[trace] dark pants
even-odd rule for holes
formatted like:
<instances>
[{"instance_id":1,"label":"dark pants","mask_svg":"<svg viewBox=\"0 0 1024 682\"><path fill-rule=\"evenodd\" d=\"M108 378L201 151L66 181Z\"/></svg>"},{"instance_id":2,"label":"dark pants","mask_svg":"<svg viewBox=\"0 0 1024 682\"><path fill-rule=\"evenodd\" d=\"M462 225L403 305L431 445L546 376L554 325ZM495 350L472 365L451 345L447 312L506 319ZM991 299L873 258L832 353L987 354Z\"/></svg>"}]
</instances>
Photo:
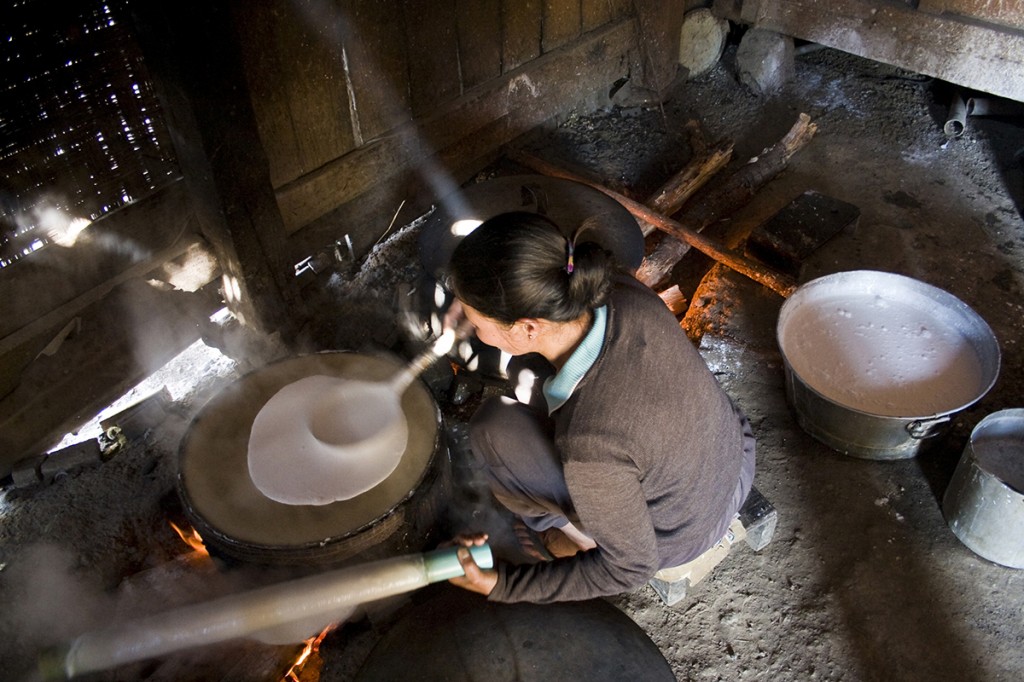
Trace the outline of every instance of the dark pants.
<instances>
[{"instance_id":1,"label":"dark pants","mask_svg":"<svg viewBox=\"0 0 1024 682\"><path fill-rule=\"evenodd\" d=\"M484 467L491 488L497 500L515 514L521 517L526 525L537 531L563 527L568 520L576 520L572 502L567 488L559 455L553 443L553 425L551 420L525 405L508 398L490 398L478 409L470 424L470 442L473 453Z\"/></svg>"}]
</instances>

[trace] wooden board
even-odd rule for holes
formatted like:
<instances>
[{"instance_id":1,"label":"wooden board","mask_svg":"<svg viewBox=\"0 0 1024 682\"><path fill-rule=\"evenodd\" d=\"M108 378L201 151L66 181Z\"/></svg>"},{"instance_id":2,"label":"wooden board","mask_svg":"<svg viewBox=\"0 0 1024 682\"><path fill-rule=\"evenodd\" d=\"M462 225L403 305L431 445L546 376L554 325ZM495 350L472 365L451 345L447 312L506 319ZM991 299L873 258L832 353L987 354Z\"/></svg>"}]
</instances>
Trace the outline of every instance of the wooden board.
<instances>
[{"instance_id":1,"label":"wooden board","mask_svg":"<svg viewBox=\"0 0 1024 682\"><path fill-rule=\"evenodd\" d=\"M667 90L674 80L678 72L678 55L680 35L685 9L683 3L673 2L639 2L634 5L640 33L644 38L637 43L640 55L640 81L639 86L651 93L651 99L661 101L667 96Z\"/></svg>"},{"instance_id":2,"label":"wooden board","mask_svg":"<svg viewBox=\"0 0 1024 682\"><path fill-rule=\"evenodd\" d=\"M457 28L460 66L463 90L471 88L493 78L500 76L502 67L501 37L501 0L458 0L457 9Z\"/></svg>"},{"instance_id":3,"label":"wooden board","mask_svg":"<svg viewBox=\"0 0 1024 682\"><path fill-rule=\"evenodd\" d=\"M593 30L611 22L619 20L632 14L634 5L633 0L582 0L582 30L585 32Z\"/></svg>"},{"instance_id":4,"label":"wooden board","mask_svg":"<svg viewBox=\"0 0 1024 682\"><path fill-rule=\"evenodd\" d=\"M509 72L540 55L541 49L541 27L542 21L541 0L502 0L502 11L503 33L502 37L503 53L503 72Z\"/></svg>"},{"instance_id":5,"label":"wooden board","mask_svg":"<svg viewBox=\"0 0 1024 682\"><path fill-rule=\"evenodd\" d=\"M815 0L744 0L737 14L735 0L718 0L715 4L716 13L758 27L841 50L853 54L1017 101L1024 101L1024 34L947 15L934 15L902 5L858 0L837 0L825 6Z\"/></svg>"},{"instance_id":6,"label":"wooden board","mask_svg":"<svg viewBox=\"0 0 1024 682\"><path fill-rule=\"evenodd\" d=\"M592 30L601 26L611 21L615 18L614 14L615 10L611 3L606 0L583 0L581 6L581 27L584 32Z\"/></svg>"},{"instance_id":7,"label":"wooden board","mask_svg":"<svg viewBox=\"0 0 1024 682\"><path fill-rule=\"evenodd\" d=\"M413 116L428 115L443 104L459 96L461 92L455 6L455 0L406 0L405 7L405 23L409 54L409 87Z\"/></svg>"},{"instance_id":8,"label":"wooden board","mask_svg":"<svg viewBox=\"0 0 1024 682\"><path fill-rule=\"evenodd\" d=\"M568 43L580 35L581 29L581 9L579 0L544 0L543 7L542 40L542 52L549 52Z\"/></svg>"},{"instance_id":9,"label":"wooden board","mask_svg":"<svg viewBox=\"0 0 1024 682\"><path fill-rule=\"evenodd\" d=\"M842 230L855 226L861 213L857 206L809 189L800 195L752 232L747 243L747 252L769 264L796 276L804 260Z\"/></svg>"},{"instance_id":10,"label":"wooden board","mask_svg":"<svg viewBox=\"0 0 1024 682\"><path fill-rule=\"evenodd\" d=\"M1024 6L1017 0L920 0L917 7L921 11L936 14L946 14L973 18L978 20L1000 24L1013 28L1024 29Z\"/></svg>"},{"instance_id":11,"label":"wooden board","mask_svg":"<svg viewBox=\"0 0 1024 682\"><path fill-rule=\"evenodd\" d=\"M271 182L277 188L353 148L355 144L348 106L347 90L340 45L325 28L320 18L303 11L300 5L282 0L250 5L237 13L236 22L240 36L239 42L254 112L268 163Z\"/></svg>"},{"instance_id":12,"label":"wooden board","mask_svg":"<svg viewBox=\"0 0 1024 682\"><path fill-rule=\"evenodd\" d=\"M344 34L346 65L346 75L351 86L350 105L353 110L356 144L360 147L365 141L374 139L410 120L411 109L407 79L409 74L407 46L404 39L395 36L404 36L404 20L401 0L375 0L371 2L345 3L349 30Z\"/></svg>"}]
</instances>

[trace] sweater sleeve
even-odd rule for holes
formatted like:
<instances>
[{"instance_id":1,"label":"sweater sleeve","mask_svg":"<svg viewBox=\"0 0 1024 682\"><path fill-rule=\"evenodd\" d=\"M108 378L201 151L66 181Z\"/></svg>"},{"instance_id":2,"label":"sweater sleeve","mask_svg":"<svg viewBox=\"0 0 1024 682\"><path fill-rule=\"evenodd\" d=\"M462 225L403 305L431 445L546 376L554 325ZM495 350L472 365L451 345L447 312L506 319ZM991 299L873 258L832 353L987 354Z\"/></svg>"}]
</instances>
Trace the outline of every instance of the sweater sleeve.
<instances>
[{"instance_id":1,"label":"sweater sleeve","mask_svg":"<svg viewBox=\"0 0 1024 682\"><path fill-rule=\"evenodd\" d=\"M640 586L659 569L655 535L636 470L626 461L616 460L609 462L571 462L566 464L565 475L583 530L595 540L597 548L574 556L540 564L516 566L502 565L499 569L499 581L489 598L494 601L511 602L527 601L541 603L570 600L580 600L626 592Z\"/></svg>"}]
</instances>

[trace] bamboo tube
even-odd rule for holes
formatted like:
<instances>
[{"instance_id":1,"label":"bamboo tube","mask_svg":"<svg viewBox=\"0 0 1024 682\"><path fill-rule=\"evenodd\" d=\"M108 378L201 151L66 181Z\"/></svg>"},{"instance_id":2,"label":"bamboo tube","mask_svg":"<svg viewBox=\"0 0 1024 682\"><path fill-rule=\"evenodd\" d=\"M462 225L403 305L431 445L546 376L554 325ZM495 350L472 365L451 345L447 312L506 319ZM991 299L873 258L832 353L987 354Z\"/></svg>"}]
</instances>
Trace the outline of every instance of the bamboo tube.
<instances>
[{"instance_id":1,"label":"bamboo tube","mask_svg":"<svg viewBox=\"0 0 1024 682\"><path fill-rule=\"evenodd\" d=\"M158 614L124 625L81 635L70 644L65 653L53 655L41 662L40 669L46 679L67 679L182 650L243 637L258 637L264 633L278 631L294 623L309 624L313 634L348 615L354 606L407 592L464 574L456 555L457 547L450 547L423 554L412 554L331 571ZM494 564L489 547L485 545L468 548L481 568L489 568Z\"/></svg>"}]
</instances>

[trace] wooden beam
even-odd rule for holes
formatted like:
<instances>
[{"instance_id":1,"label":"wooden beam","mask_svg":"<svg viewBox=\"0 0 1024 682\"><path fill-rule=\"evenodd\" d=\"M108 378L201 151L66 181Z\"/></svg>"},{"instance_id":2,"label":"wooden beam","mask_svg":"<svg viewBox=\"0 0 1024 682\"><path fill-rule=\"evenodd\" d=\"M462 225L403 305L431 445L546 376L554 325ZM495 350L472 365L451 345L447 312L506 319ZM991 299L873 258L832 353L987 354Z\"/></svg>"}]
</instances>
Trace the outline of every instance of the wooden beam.
<instances>
[{"instance_id":1,"label":"wooden beam","mask_svg":"<svg viewBox=\"0 0 1024 682\"><path fill-rule=\"evenodd\" d=\"M0 340L0 357L22 345L50 331L55 330L80 313L84 309L100 300L117 287L129 280L141 278L161 265L183 254L192 247L204 243L200 236L190 233L163 250L125 270L95 287L82 293L68 302L49 311Z\"/></svg>"},{"instance_id":2,"label":"wooden beam","mask_svg":"<svg viewBox=\"0 0 1024 682\"><path fill-rule=\"evenodd\" d=\"M625 19L589 34L571 44L542 56L524 66L467 93L428 118L405 125L392 134L372 142L277 190L276 195L287 232L291 234L320 217L370 191L376 186L410 172L420 172L423 164L437 154L464 144L475 155L484 147L497 148L577 103L597 89L608 86L627 72L629 67L626 56L635 46L635 22ZM453 164L461 161L447 155Z\"/></svg>"},{"instance_id":3,"label":"wooden beam","mask_svg":"<svg viewBox=\"0 0 1024 682\"><path fill-rule=\"evenodd\" d=\"M743 0L738 16L730 17L758 27L841 50L846 52L967 87L1018 101L1024 101L1024 33L947 14L938 15L913 9L905 4L873 2L862 0L835 0L826 4L815 0ZM718 0L715 4L716 12L728 17L736 13L736 0Z\"/></svg>"},{"instance_id":4,"label":"wooden beam","mask_svg":"<svg viewBox=\"0 0 1024 682\"><path fill-rule=\"evenodd\" d=\"M977 20L1002 24L1012 28L1024 30L1024 6L1019 2L1013 1L1009 2L1000 0L920 0L917 6L919 10L938 15L946 13L968 17Z\"/></svg>"},{"instance_id":5,"label":"wooden beam","mask_svg":"<svg viewBox=\"0 0 1024 682\"><path fill-rule=\"evenodd\" d=\"M235 316L257 330L288 332L303 308L294 277L294 262L287 261L286 236L271 183L268 160L262 143L246 80L231 11L243 11L242 0L220 3L204 3L199 0L185 0L172 6L156 3L140 5L135 16L143 51L175 140L175 149L201 232L213 248L230 286L226 287L228 305Z\"/></svg>"}]
</instances>

